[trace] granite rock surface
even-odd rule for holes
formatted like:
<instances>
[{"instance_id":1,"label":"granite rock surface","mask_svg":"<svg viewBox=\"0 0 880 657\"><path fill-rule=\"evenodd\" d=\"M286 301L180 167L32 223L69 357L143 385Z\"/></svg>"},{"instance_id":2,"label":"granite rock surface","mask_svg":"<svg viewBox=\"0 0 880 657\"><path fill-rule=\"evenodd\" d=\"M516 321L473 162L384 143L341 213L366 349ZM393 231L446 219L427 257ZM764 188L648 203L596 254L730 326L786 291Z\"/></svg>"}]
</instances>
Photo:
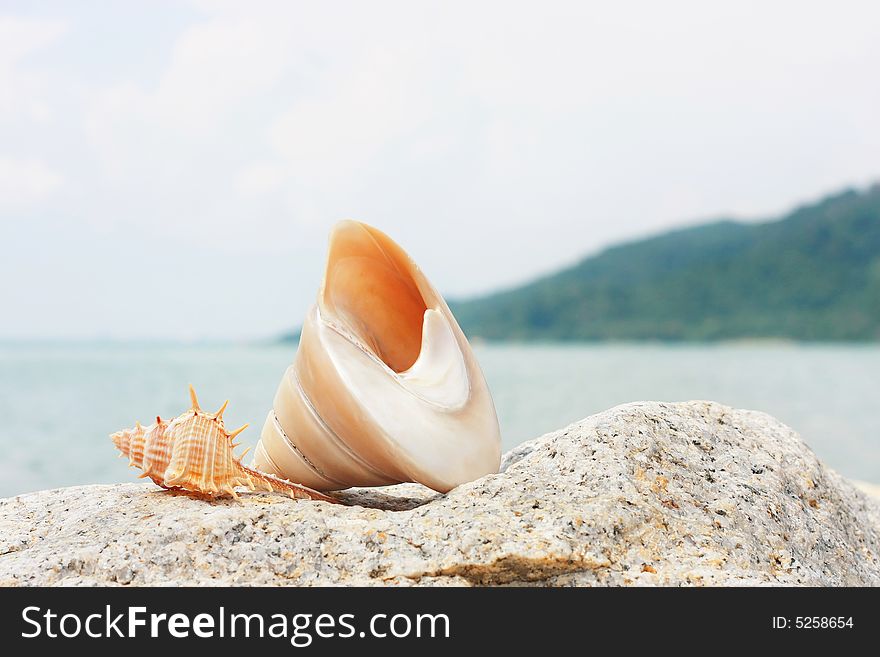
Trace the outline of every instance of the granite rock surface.
<instances>
[{"instance_id":1,"label":"granite rock surface","mask_svg":"<svg viewBox=\"0 0 880 657\"><path fill-rule=\"evenodd\" d=\"M9 585L703 585L880 585L880 504L822 464L792 430L764 413L732 409L712 402L663 403L636 402L611 409L519 446L504 456L501 474L488 476L442 495L414 484L348 491L340 495L349 506L294 501L276 494L244 493L239 500L202 501L146 484L95 485L44 491L0 500L0 584Z\"/></svg>"}]
</instances>

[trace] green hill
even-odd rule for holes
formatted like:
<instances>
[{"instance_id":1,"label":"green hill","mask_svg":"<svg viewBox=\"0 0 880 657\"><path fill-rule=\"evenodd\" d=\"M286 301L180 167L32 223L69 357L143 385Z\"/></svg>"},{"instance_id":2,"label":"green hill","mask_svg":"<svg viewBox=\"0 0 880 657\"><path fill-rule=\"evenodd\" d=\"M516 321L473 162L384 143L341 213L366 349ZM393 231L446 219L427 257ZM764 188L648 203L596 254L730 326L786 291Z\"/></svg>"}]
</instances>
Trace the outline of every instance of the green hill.
<instances>
[{"instance_id":1,"label":"green hill","mask_svg":"<svg viewBox=\"0 0 880 657\"><path fill-rule=\"evenodd\" d=\"M865 191L847 191L797 209L778 220L762 223L743 223L727 220L680 230L610 248L567 269L517 288L474 299L449 304L468 336L507 340L710 340L752 338L776 338L806 340L880 340L880 183Z\"/></svg>"}]
</instances>

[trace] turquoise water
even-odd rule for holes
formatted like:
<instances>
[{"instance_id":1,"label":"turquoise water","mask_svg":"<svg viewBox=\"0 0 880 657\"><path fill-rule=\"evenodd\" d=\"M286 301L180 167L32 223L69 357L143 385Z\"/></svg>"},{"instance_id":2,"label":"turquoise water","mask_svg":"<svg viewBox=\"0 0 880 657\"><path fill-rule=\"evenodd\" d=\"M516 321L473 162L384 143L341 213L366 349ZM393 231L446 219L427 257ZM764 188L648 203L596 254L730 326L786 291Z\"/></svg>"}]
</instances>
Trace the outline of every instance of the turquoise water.
<instances>
[{"instance_id":1,"label":"turquoise water","mask_svg":"<svg viewBox=\"0 0 880 657\"><path fill-rule=\"evenodd\" d=\"M768 411L797 429L823 460L847 476L880 483L880 347L829 345L587 345L567 346L477 345L477 353L493 392L502 427L505 449L590 414L627 401L713 399L734 406ZM107 434L140 420L148 423L155 415L174 416L188 406L187 383L194 383L206 408L232 399L226 415L228 427L250 422L252 426L241 437L244 445L254 445L278 383L294 352L294 346L1 346L0 355L0 497L45 488L78 484L134 480L136 475L117 459Z\"/></svg>"}]
</instances>

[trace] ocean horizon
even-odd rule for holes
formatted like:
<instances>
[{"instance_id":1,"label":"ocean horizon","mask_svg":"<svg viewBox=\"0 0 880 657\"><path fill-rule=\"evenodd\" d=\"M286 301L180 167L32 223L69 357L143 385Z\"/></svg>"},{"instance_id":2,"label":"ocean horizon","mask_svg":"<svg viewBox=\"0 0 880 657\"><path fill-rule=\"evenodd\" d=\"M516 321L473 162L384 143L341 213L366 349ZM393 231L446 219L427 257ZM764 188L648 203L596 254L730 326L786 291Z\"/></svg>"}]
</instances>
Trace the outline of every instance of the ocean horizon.
<instances>
[{"instance_id":1,"label":"ocean horizon","mask_svg":"<svg viewBox=\"0 0 880 657\"><path fill-rule=\"evenodd\" d=\"M850 478L880 483L880 438L873 409L880 394L880 345L861 343L738 342L734 343L492 343L477 341L474 348L493 394L501 426L504 450L616 405L641 400L678 401L704 399L768 413L795 428L824 462ZM5 421L0 440L0 497L69 485L133 481L137 474L117 458L108 434L135 423L179 414L188 406L187 387L192 382L207 408L231 399L226 416L229 426L251 423L240 439L244 446L255 445L279 381L295 353L295 343L213 342L4 342L0 343L0 410Z\"/></svg>"}]
</instances>

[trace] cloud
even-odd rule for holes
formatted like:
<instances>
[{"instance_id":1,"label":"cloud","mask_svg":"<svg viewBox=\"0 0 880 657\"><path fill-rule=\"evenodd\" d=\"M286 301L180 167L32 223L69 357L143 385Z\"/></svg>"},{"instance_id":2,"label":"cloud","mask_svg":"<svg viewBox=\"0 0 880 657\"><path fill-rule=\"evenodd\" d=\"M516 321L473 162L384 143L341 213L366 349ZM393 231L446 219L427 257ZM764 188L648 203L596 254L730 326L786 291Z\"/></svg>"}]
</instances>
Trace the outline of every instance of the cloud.
<instances>
[{"instance_id":1,"label":"cloud","mask_svg":"<svg viewBox=\"0 0 880 657\"><path fill-rule=\"evenodd\" d=\"M235 188L238 193L245 197L254 197L273 192L282 184L286 176L284 168L275 163L265 162L258 162L250 165L241 170L236 178Z\"/></svg>"},{"instance_id":2,"label":"cloud","mask_svg":"<svg viewBox=\"0 0 880 657\"><path fill-rule=\"evenodd\" d=\"M34 64L31 59L57 42L67 29L63 21L0 16L0 128L5 152L0 153L0 206L5 212L14 209L19 212L49 199L62 185L63 175L36 153L33 147L27 148L21 137L33 130L41 131L52 118L50 77L43 66ZM4 212L2 218L9 216Z\"/></svg>"},{"instance_id":3,"label":"cloud","mask_svg":"<svg viewBox=\"0 0 880 657\"><path fill-rule=\"evenodd\" d=\"M205 330L265 333L294 323L315 293L327 228L346 216L374 223L400 241L444 293L463 296L528 279L611 243L727 212L759 217L845 184L860 183L878 174L880 85L869 84L880 50L873 28L879 15L875 3L841 0L832 12L811 3L742 3L720 7L699 2L591 4L572 1L451 3L373 2L298 3L200 0L153 13L126 2L97 9L58 5L43 12L61 20L0 19L0 145L9 180L1 182L5 207L29 208L37 237L39 219L74 228L70 239L124 252L133 244L162 251L172 242L180 253L198 254L201 282L236 280L233 325L205 323ZM125 284L147 296L158 282L133 268L124 272ZM167 286L173 287L192 261L181 255ZM286 302L263 305L259 294ZM250 326L256 315L273 328ZM193 307L193 322L210 308ZM70 270L88 266L79 258Z\"/></svg>"},{"instance_id":4,"label":"cloud","mask_svg":"<svg viewBox=\"0 0 880 657\"><path fill-rule=\"evenodd\" d=\"M530 3L483 3L464 10L455 5L332 3L306 6L281 3L200 2L201 15L174 43L168 64L152 84L129 80L101 93L90 114L89 131L111 186L95 196L118 210L88 213L181 239L222 241L240 248L266 249L265 233L273 233L272 248L292 238L314 238L338 218L351 216L379 223L429 259L428 266L449 270L448 286L464 292L474 285L468 270L484 269L486 289L525 275L510 262L529 260L528 271L539 271L621 237L643 233L673 222L732 209L754 213L792 201L802 187L830 187L847 181L814 166L805 185L802 166L789 158L808 133L846 171L863 170L867 156L833 141L849 125L864 125L877 102L841 108L839 100L850 96L866 53L876 51L864 29L838 34L856 8L843 7L840 21L803 6L792 24L789 7L774 7L760 24L753 23L753 5L709 9L700 3L680 3L672 20L669 8L643 3L597 10L577 2L552 2L538 10ZM448 235L470 234L470 244L455 245L464 267L451 270L429 234L441 224ZM480 244L496 239L499 229L511 234L507 252L488 252ZM785 193L766 183L771 172L791 181Z\"/></svg>"},{"instance_id":5,"label":"cloud","mask_svg":"<svg viewBox=\"0 0 880 657\"><path fill-rule=\"evenodd\" d=\"M6 16L0 16L0 99L0 121L23 117L34 121L43 122L49 118L50 112L48 105L42 96L46 94L46 80L43 74L27 68L27 57L54 43L67 29L62 21L52 21Z\"/></svg>"},{"instance_id":6,"label":"cloud","mask_svg":"<svg viewBox=\"0 0 880 657\"><path fill-rule=\"evenodd\" d=\"M61 176L49 168L46 164L34 159L17 159L0 155L0 207L9 208L23 207L45 199L57 190L61 184L62 180Z\"/></svg>"},{"instance_id":7,"label":"cloud","mask_svg":"<svg viewBox=\"0 0 880 657\"><path fill-rule=\"evenodd\" d=\"M119 173L130 165L136 172L138 155L177 145L165 152L172 154L195 146L222 145L224 129L243 103L276 83L285 65L286 46L281 34L270 26L252 21L234 21L215 19L189 28L178 39L171 54L171 64L153 88L127 80L99 93L88 117L88 132L105 164L112 173Z\"/></svg>"},{"instance_id":8,"label":"cloud","mask_svg":"<svg viewBox=\"0 0 880 657\"><path fill-rule=\"evenodd\" d=\"M248 19L222 12L205 17L181 33L171 49L169 63L153 85L139 80L125 80L96 93L86 112L86 132L97 167L98 192L86 201L88 215L121 230L133 226L155 236L175 238L207 246L263 248L265 241L253 231L261 216L246 224L243 219L255 216L252 200L279 187L282 174L262 163L270 153L261 143L261 127L280 112L269 100L276 90L292 58L287 25L267 19Z\"/></svg>"}]
</instances>

